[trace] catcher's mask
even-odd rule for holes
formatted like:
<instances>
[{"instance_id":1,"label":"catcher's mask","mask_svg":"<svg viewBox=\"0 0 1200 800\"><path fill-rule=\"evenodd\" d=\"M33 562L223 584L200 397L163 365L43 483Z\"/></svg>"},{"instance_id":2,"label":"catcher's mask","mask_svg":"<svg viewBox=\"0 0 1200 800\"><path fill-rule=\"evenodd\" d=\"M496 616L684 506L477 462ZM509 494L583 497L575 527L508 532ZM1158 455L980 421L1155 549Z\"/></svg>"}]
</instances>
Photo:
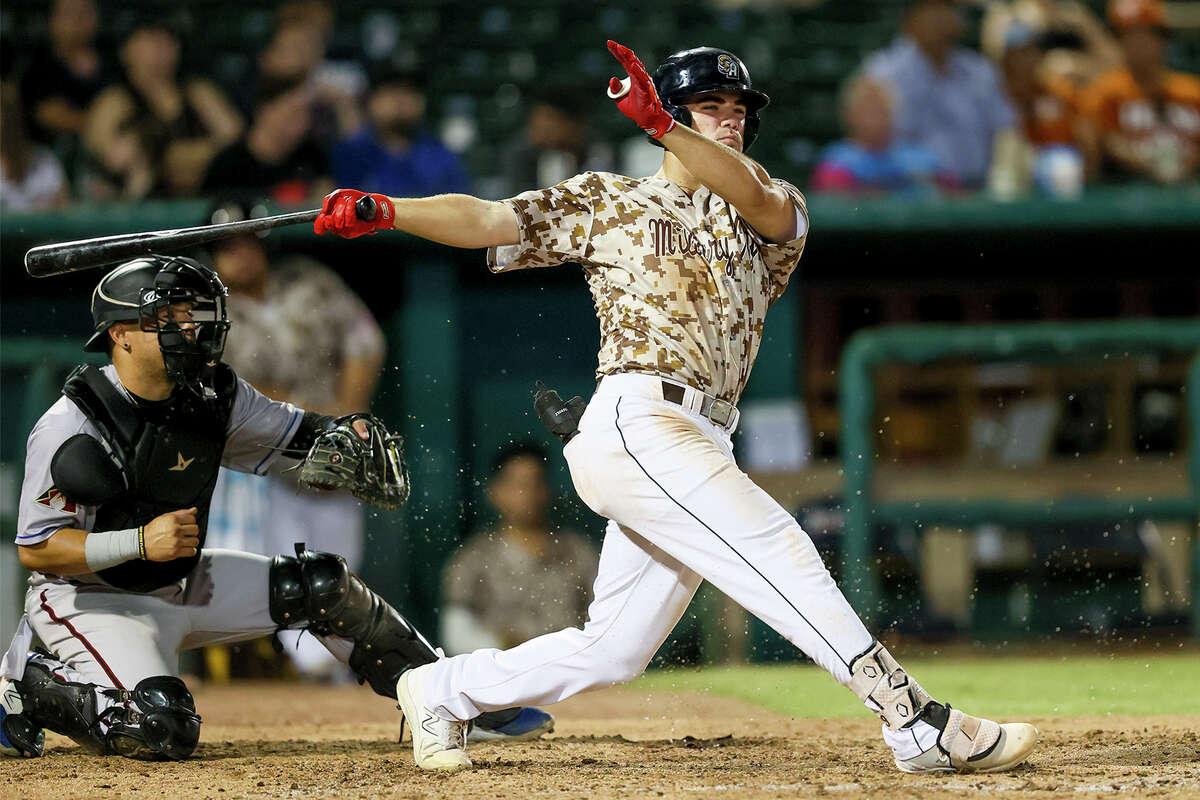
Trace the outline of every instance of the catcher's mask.
<instances>
[{"instance_id":1,"label":"catcher's mask","mask_svg":"<svg viewBox=\"0 0 1200 800\"><path fill-rule=\"evenodd\" d=\"M92 312L95 332L84 347L86 351L106 351L108 338L107 331L114 322L139 319L142 331L156 332L168 379L205 397L211 392L212 375L223 353L229 325L225 303L228 291L214 271L191 258L150 255L127 262L106 275L97 286L92 296Z\"/></svg>"},{"instance_id":2,"label":"catcher's mask","mask_svg":"<svg viewBox=\"0 0 1200 800\"><path fill-rule=\"evenodd\" d=\"M760 122L759 111L770 103L768 95L753 88L749 72L744 63L738 56L726 50L704 46L676 52L659 65L653 76L654 85L665 110L679 123L692 128L692 114L683 104L691 98L705 93L727 91L739 93L746 108L742 151L747 152L757 136ZM651 138L652 142L661 147L661 143Z\"/></svg>"}]
</instances>

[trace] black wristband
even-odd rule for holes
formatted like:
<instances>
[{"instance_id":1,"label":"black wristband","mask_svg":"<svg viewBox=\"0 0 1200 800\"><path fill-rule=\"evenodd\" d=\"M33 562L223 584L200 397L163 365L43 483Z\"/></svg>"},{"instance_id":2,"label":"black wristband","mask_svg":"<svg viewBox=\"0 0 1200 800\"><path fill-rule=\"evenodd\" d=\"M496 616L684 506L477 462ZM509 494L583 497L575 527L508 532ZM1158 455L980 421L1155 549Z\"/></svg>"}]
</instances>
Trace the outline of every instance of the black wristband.
<instances>
[{"instance_id":1,"label":"black wristband","mask_svg":"<svg viewBox=\"0 0 1200 800\"><path fill-rule=\"evenodd\" d=\"M302 459L311 447L319 433L329 428L336 419L332 416L310 411L305 411L294 435L280 455L287 458L296 459Z\"/></svg>"}]
</instances>

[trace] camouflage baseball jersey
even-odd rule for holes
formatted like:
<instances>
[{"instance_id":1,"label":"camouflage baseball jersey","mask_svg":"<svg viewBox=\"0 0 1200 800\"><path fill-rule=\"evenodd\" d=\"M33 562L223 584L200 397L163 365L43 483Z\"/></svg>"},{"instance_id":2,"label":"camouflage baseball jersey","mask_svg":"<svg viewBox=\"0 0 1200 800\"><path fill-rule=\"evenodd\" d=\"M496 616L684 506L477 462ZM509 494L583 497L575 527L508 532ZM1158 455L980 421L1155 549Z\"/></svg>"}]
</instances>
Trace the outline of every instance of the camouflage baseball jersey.
<instances>
[{"instance_id":1,"label":"camouflage baseball jersey","mask_svg":"<svg viewBox=\"0 0 1200 800\"><path fill-rule=\"evenodd\" d=\"M602 329L597 376L625 372L647 372L676 380L735 403L744 388L762 340L764 319L770 305L781 296L802 253L806 236L778 245L763 240L723 199L701 186L691 197L680 186L660 176L635 179L604 172L586 172L546 189L529 191L505 201L516 211L522 232L519 244L489 250L489 268L497 272L575 262L583 266ZM775 180L793 199L800 214L807 214L803 195L791 183Z\"/></svg>"}]
</instances>

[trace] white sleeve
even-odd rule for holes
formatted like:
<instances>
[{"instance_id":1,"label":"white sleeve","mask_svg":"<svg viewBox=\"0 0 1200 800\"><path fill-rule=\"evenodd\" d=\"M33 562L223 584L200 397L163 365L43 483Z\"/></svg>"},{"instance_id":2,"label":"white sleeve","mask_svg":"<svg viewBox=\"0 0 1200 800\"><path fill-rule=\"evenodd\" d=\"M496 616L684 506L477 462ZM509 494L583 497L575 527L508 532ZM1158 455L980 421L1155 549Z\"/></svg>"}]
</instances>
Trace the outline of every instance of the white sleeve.
<instances>
[{"instance_id":1,"label":"white sleeve","mask_svg":"<svg viewBox=\"0 0 1200 800\"><path fill-rule=\"evenodd\" d=\"M32 545L47 540L59 530L65 528L89 530L94 521L96 509L75 503L54 486L51 471L52 458L62 444L69 438L79 433L95 434L83 414L73 402L64 397L54 404L38 421L28 437L24 475L18 509L18 516L15 540L18 545Z\"/></svg>"},{"instance_id":2,"label":"white sleeve","mask_svg":"<svg viewBox=\"0 0 1200 800\"><path fill-rule=\"evenodd\" d=\"M303 411L288 403L271 400L239 377L222 460L223 466L236 471L261 475L266 474L278 456L280 449L287 445L295 434L303 416Z\"/></svg>"}]
</instances>

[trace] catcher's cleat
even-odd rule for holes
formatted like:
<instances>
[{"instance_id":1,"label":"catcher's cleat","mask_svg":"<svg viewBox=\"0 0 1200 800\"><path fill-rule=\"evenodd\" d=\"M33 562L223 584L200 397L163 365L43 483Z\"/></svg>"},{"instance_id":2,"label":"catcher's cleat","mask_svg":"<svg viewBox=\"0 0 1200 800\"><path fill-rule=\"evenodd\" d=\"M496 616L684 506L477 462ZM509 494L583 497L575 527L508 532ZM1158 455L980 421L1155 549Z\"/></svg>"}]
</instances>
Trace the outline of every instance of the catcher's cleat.
<instances>
[{"instance_id":1,"label":"catcher's cleat","mask_svg":"<svg viewBox=\"0 0 1200 800\"><path fill-rule=\"evenodd\" d=\"M399 706L411 730L415 763L421 769L433 771L454 771L469 768L473 765L466 752L466 735L468 723L441 719L424 701L423 678L428 675L431 665L427 664L406 671L400 676L396 687Z\"/></svg>"},{"instance_id":2,"label":"catcher's cleat","mask_svg":"<svg viewBox=\"0 0 1200 800\"><path fill-rule=\"evenodd\" d=\"M554 730L554 716L536 707L521 707L501 712L494 712L482 715L474 720L467 738L467 742L492 742L499 743L525 741L535 739Z\"/></svg>"},{"instance_id":3,"label":"catcher's cleat","mask_svg":"<svg viewBox=\"0 0 1200 800\"><path fill-rule=\"evenodd\" d=\"M9 678L0 678L0 755L14 757L41 757L44 752L44 731L24 714L24 703L17 683Z\"/></svg>"},{"instance_id":4,"label":"catcher's cleat","mask_svg":"<svg viewBox=\"0 0 1200 800\"><path fill-rule=\"evenodd\" d=\"M1008 770L1020 764L1033 752L1040 734L1034 725L1026 723L1010 723L1000 724L990 720L970 716L947 705L933 703L921 714L921 719L941 731L934 746L917 756L906 760L895 760L896 766L904 772L917 773L946 771L991 773Z\"/></svg>"}]
</instances>

